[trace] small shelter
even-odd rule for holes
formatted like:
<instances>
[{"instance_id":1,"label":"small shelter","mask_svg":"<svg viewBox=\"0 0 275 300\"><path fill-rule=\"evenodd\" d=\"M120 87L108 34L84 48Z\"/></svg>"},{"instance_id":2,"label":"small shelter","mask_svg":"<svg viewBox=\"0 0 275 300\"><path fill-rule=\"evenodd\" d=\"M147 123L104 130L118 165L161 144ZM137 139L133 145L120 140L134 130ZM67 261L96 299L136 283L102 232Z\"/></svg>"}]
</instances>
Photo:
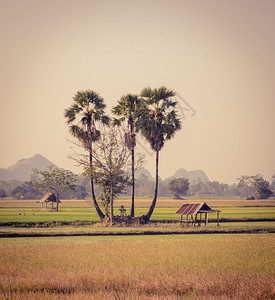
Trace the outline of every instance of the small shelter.
<instances>
[{"instance_id":1,"label":"small shelter","mask_svg":"<svg viewBox=\"0 0 275 300\"><path fill-rule=\"evenodd\" d=\"M53 204L57 202L57 200L56 196L52 193L47 193L37 202L40 203L41 203L42 207L43 210L43 204L46 203L46 210L47 208L47 203L51 202L49 203L51 203L51 208L53 208ZM60 203L61 203L60 199L59 202Z\"/></svg>"},{"instance_id":2,"label":"small shelter","mask_svg":"<svg viewBox=\"0 0 275 300\"><path fill-rule=\"evenodd\" d=\"M180 207L176 213L181 215L181 219L180 221L182 225L186 224L187 225L192 224L190 225L197 226L195 225L200 226L202 222L206 225L207 225L208 221L208 214L211 213L217 213L217 226L219 226L219 215L220 211L218 210L214 210L205 203L192 203L190 204L184 204ZM182 216L186 216L185 220ZM203 220L202 215L204 215L204 219ZM189 218L190 215L190 220Z\"/></svg>"}]
</instances>

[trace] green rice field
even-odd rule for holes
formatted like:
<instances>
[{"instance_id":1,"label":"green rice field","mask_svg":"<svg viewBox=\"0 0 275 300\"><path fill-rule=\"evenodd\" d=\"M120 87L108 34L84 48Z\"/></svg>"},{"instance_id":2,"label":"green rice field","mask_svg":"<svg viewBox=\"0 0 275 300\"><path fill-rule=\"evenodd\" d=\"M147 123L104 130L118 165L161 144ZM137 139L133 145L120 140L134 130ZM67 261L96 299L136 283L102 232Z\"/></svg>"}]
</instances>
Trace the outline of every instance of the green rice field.
<instances>
[{"instance_id":1,"label":"green rice field","mask_svg":"<svg viewBox=\"0 0 275 300\"><path fill-rule=\"evenodd\" d=\"M40 204L35 201L30 201L0 200L0 224L14 222L54 222L52 221L67 222L84 221L95 222L99 220L94 209L89 201L81 201L63 200L60 206L59 212L43 209L42 211ZM217 209L221 210L220 219L232 219L237 220L246 219L265 220L263 219L275 220L275 200L263 200L263 202L258 201L252 202L253 206L245 200L240 201L232 200L234 206L229 206L231 200L207 200L207 202L213 209ZM166 220L174 221L179 220L179 215L174 214L180 206L187 201L163 200L159 200L151 219L154 220ZM136 201L135 215L140 216L147 212L151 200L144 200L140 199ZM127 211L130 212L130 202L126 200L121 200L116 202L115 209L115 214L118 214L120 205L124 205ZM216 218L216 214L209 214L209 220Z\"/></svg>"}]
</instances>

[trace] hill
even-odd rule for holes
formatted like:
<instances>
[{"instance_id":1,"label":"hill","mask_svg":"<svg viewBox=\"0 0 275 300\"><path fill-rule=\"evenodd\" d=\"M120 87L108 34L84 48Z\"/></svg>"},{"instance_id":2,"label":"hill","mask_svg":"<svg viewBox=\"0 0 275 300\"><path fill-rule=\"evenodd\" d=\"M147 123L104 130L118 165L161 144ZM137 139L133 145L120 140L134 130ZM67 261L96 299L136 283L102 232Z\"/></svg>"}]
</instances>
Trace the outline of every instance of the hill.
<instances>
[{"instance_id":1,"label":"hill","mask_svg":"<svg viewBox=\"0 0 275 300\"><path fill-rule=\"evenodd\" d=\"M139 167L135 172L135 178L137 179L141 177L141 176L145 176L149 179L147 180L153 181L155 180L152 176L150 172L145 168L143 167Z\"/></svg>"},{"instance_id":2,"label":"hill","mask_svg":"<svg viewBox=\"0 0 275 300\"><path fill-rule=\"evenodd\" d=\"M174 178L180 178L184 177L189 179L190 182L199 181L209 181L209 179L205 172L201 170L192 170L188 171L183 168L181 168L176 171L173 176L170 177L165 179L165 181L167 180L171 180ZM150 181L154 181L155 179L147 169L142 167L139 167L136 171L135 175L136 179L142 178L140 177L142 176L146 176Z\"/></svg>"},{"instance_id":3,"label":"hill","mask_svg":"<svg viewBox=\"0 0 275 300\"><path fill-rule=\"evenodd\" d=\"M25 181L29 181L32 173L33 173L33 169L43 170L47 167L51 165L56 165L41 155L37 154L33 156L34 157L19 160L17 163L7 168L0 168L0 180L14 180Z\"/></svg>"},{"instance_id":4,"label":"hill","mask_svg":"<svg viewBox=\"0 0 275 300\"><path fill-rule=\"evenodd\" d=\"M37 154L32 157L20 160L15 164L7 168L0 168L0 180L12 180L25 181L29 181L34 169L42 170L51 165L56 166L55 164L50 161L46 158L39 154ZM188 171L182 168L176 171L172 177L165 179L166 180L174 178L179 178L184 177L189 178L190 182L199 180L204 181L209 181L208 177L204 171L200 170L194 170ZM143 176L147 177L149 181L154 181L155 179L147 169L140 166L136 171L135 175L136 179Z\"/></svg>"},{"instance_id":5,"label":"hill","mask_svg":"<svg viewBox=\"0 0 275 300\"><path fill-rule=\"evenodd\" d=\"M182 168L180 169L178 169L172 177L176 178L180 178L184 177L189 179L191 181L189 182L196 181L209 181L209 179L205 172L201 170L194 170L188 171Z\"/></svg>"}]
</instances>

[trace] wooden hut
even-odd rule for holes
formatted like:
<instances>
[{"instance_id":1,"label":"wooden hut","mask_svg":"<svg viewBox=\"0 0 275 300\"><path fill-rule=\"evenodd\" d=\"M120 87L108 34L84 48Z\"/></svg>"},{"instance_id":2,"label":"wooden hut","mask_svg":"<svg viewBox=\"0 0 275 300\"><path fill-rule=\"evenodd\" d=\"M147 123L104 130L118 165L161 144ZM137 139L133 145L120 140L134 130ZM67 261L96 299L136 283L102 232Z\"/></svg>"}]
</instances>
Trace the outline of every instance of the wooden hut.
<instances>
[{"instance_id":1,"label":"wooden hut","mask_svg":"<svg viewBox=\"0 0 275 300\"><path fill-rule=\"evenodd\" d=\"M192 203L190 204L184 204L180 207L176 213L181 215L180 223L183 225L187 225L200 226L202 222L206 226L208 222L208 214L211 213L217 213L217 226L219 226L219 215L220 211L218 210L214 210L205 203ZM187 216L184 220L183 216Z\"/></svg>"},{"instance_id":2,"label":"wooden hut","mask_svg":"<svg viewBox=\"0 0 275 300\"><path fill-rule=\"evenodd\" d=\"M46 203L46 210L47 208L47 203L51 203L51 207L52 209L55 202L56 204L57 200L56 196L52 193L48 193L44 195L43 198L42 198L37 202L41 203L42 207L43 210L43 204ZM60 203L61 203L60 199L59 202Z\"/></svg>"}]
</instances>

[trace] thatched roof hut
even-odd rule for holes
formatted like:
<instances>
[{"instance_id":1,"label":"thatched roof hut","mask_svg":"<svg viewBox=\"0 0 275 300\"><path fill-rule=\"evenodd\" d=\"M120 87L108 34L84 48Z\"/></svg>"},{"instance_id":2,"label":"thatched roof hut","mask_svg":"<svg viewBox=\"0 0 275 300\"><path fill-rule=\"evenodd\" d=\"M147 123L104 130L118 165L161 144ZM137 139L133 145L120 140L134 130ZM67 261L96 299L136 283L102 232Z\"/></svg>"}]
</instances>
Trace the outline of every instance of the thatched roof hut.
<instances>
[{"instance_id":1,"label":"thatched roof hut","mask_svg":"<svg viewBox=\"0 0 275 300\"><path fill-rule=\"evenodd\" d=\"M43 204L46 203L46 209L47 207L47 203L49 203L49 201L52 205L53 208L53 203L56 203L57 201L57 200L56 196L52 193L47 193L37 202L41 203L42 207L43 210ZM60 199L59 202L60 203L61 203Z\"/></svg>"},{"instance_id":2,"label":"thatched roof hut","mask_svg":"<svg viewBox=\"0 0 275 300\"><path fill-rule=\"evenodd\" d=\"M181 224L185 224L189 225L190 224L194 226L198 225L199 227L204 220L205 225L208 223L208 213L212 213L216 212L217 214L217 226L219 226L219 215L220 211L218 210L214 210L209 206L205 203L192 203L190 204L186 203L181 206L176 213L181 215L181 221L180 219ZM202 218L202 214L204 214L204 219L203 221ZM186 217L185 221L183 218L184 214ZM189 218L190 215L190 220Z\"/></svg>"}]
</instances>

